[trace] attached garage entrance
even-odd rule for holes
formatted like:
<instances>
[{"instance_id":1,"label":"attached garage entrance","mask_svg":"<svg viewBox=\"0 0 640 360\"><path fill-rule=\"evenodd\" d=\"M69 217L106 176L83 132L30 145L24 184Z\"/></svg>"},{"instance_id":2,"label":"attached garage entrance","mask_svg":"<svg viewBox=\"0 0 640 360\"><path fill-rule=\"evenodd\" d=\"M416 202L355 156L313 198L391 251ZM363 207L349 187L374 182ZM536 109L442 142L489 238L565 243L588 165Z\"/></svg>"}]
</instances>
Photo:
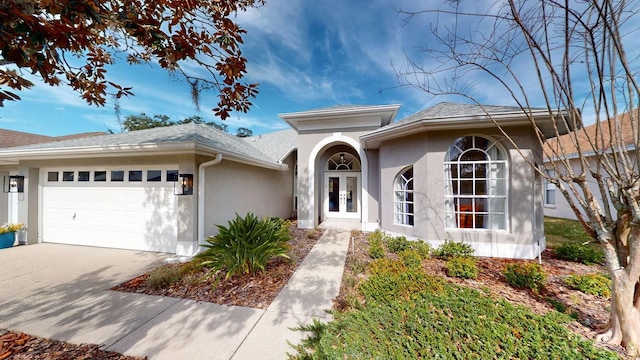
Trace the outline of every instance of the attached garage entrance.
<instances>
[{"instance_id":1,"label":"attached garage entrance","mask_svg":"<svg viewBox=\"0 0 640 360\"><path fill-rule=\"evenodd\" d=\"M177 244L177 223L176 198L173 185L178 172L175 167L168 167L117 169L42 169L41 175L42 193L41 201L42 211L42 238L44 242L175 253Z\"/></svg>"}]
</instances>

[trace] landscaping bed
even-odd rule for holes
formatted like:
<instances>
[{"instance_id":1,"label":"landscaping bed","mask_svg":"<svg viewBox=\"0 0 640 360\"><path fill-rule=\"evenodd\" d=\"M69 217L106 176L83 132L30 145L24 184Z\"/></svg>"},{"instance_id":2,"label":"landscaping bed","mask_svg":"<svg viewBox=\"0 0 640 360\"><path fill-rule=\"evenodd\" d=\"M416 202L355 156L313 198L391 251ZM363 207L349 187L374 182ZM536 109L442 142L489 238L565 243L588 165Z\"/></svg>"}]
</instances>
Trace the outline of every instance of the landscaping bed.
<instances>
[{"instance_id":1,"label":"landscaping bed","mask_svg":"<svg viewBox=\"0 0 640 360\"><path fill-rule=\"evenodd\" d=\"M88 344L77 345L33 336L22 333L11 332L4 330L0 330L0 360L8 359L19 360L35 359L46 360L65 360L69 359L80 360L87 359L98 360L139 360L144 359L139 357L127 356L114 352L101 350L98 345Z\"/></svg>"},{"instance_id":2,"label":"landscaping bed","mask_svg":"<svg viewBox=\"0 0 640 360\"><path fill-rule=\"evenodd\" d=\"M289 252L290 259L280 258L273 259L268 263L264 272L252 275L246 274L221 280L213 276L211 269L196 267L191 263L183 264L167 264L155 270L156 275L160 272L160 276L170 276L174 273L180 279L164 287L151 287L148 279L154 272L143 274L122 284L115 286L112 290L182 298L225 305L244 306L259 309L266 309L275 298L294 272L310 251L322 234L322 230L308 230L298 229L296 222L292 222L290 228L291 239L288 243L290 247ZM167 275L161 273L165 271Z\"/></svg>"},{"instance_id":3,"label":"landscaping bed","mask_svg":"<svg viewBox=\"0 0 640 360\"><path fill-rule=\"evenodd\" d=\"M364 294L361 284L371 278L371 244L366 234L354 231L348 254L340 294L334 301L335 318L343 323L334 326L318 325L316 329L350 329L348 334L338 334L339 339L328 338L330 348L334 350L341 336L362 335L368 344L391 344L384 351L394 352L404 346L413 347L414 351L437 351L446 358L466 347L479 341L487 341L485 328L495 327L498 340L488 346L502 345L503 338L512 337L520 350L506 347L503 351L543 351L557 345L565 351L577 351L570 358L578 359L587 353L591 354L588 358L615 358L568 334L575 333L581 339L592 340L608 319L609 300L607 296L588 295L567 285L567 276L605 273L605 268L598 264L587 265L558 258L553 250L542 253L542 268L546 274L545 286L538 291L527 288L516 288L508 283L504 270L509 265L536 264L537 261L485 258L476 258L477 277L468 279L449 276L447 259L429 255L418 262L419 272L428 277L409 280L410 287L444 288L443 294L418 292L403 293L410 301L387 306L383 300L379 306L372 306L378 296L384 297L387 290L394 291L399 282L393 281L380 288L371 287ZM164 265L160 270L180 274L180 279L161 289L149 288L147 279L154 272L142 275L113 289L165 296L173 296L228 305L248 306L263 309L269 305L319 238L321 232L300 230L292 223L291 261L282 258L271 261L263 274L235 276L216 284L213 277L208 277L207 270L187 265L186 270L180 270L184 265ZM82 358L73 355L98 348L94 345L76 345L61 343L55 346L29 347L37 356L23 355L23 358L55 359L60 358ZM435 350L417 343L398 345L409 339L393 337L396 332L410 331L413 337L426 339L427 343L442 346ZM412 257L389 251L386 244L377 250L375 257L410 263ZM523 350L518 338L531 336L543 338L524 344L536 348ZM97 354L90 357L96 359L134 359L117 354L105 355ZM622 358L628 358L621 347L605 346ZM455 323L445 325L448 320L481 323L478 329L473 324ZM9 333L16 344L26 335ZM372 324L375 337L368 339L367 326ZM446 329L434 330L434 326L444 323ZM435 334L446 337L441 340L429 338ZM504 333L497 331L504 326L511 330ZM36 338L39 343L48 344L49 340ZM394 271L382 266L377 271ZM403 324L404 328L393 330L397 324ZM402 299L395 294L387 299ZM57 357L60 351L64 351L64 357ZM473 312L480 312L475 316L466 315ZM414 311L422 306L422 313ZM17 345L13 349L26 349ZM527 326L534 330L530 335ZM349 314L359 314L352 319ZM353 356L366 354L357 352ZM454 349L447 348L453 343Z\"/></svg>"},{"instance_id":4,"label":"landscaping bed","mask_svg":"<svg viewBox=\"0 0 640 360\"><path fill-rule=\"evenodd\" d=\"M545 250L542 255L542 268L547 275L544 289L538 292L511 286L504 275L504 270L508 264L524 264L537 263L537 259L533 261L491 258L477 258L477 276L474 280L448 276L446 260L431 256L421 261L420 268L427 274L434 275L448 283L476 290L480 293L496 299L503 299L514 305L524 307L537 315L548 316L558 312L567 315L568 319L564 324L570 331L591 342L608 321L610 301L608 297L591 295L569 287L563 280L570 275L602 274L606 272L605 267L599 264L588 265L559 259L552 250ZM370 263L375 260L370 256L371 247L366 234L354 232L352 238L356 243L351 245L347 258L340 294L334 301L334 308L342 314L347 314L367 307L366 300L358 287L370 277ZM623 348L599 343L597 347L603 347L616 353L622 358L627 358ZM393 259L399 259L399 255L386 251L383 257ZM457 336L471 336L468 334L458 334ZM346 326L342 324L335 327Z\"/></svg>"}]
</instances>

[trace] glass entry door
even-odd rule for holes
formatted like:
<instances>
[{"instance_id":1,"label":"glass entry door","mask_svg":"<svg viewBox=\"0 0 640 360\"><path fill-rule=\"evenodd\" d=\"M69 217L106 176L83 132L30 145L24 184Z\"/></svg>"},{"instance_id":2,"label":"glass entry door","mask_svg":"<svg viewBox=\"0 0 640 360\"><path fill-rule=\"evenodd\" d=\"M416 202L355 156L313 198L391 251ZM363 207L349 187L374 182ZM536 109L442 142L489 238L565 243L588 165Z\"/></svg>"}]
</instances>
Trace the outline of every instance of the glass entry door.
<instances>
[{"instance_id":1,"label":"glass entry door","mask_svg":"<svg viewBox=\"0 0 640 360\"><path fill-rule=\"evenodd\" d=\"M325 218L360 218L360 193L359 189L360 173L352 172L342 172L338 173L325 173L325 186L324 211Z\"/></svg>"}]
</instances>

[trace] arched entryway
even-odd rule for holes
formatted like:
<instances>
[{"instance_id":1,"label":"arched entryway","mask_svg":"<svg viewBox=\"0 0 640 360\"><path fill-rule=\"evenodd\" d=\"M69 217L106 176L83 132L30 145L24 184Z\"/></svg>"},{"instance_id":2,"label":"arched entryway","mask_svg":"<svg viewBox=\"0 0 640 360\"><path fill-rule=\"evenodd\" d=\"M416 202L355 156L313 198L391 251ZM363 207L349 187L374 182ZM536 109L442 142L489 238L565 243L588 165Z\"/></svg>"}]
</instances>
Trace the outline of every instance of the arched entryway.
<instances>
[{"instance_id":1,"label":"arched entryway","mask_svg":"<svg viewBox=\"0 0 640 360\"><path fill-rule=\"evenodd\" d=\"M322 197L322 216L321 220L330 219L360 219L362 210L361 189L361 164L358 156L351 148L345 149L340 149L345 146L335 146L327 150L324 154L329 154L328 158L324 163L324 174L323 178L324 182Z\"/></svg>"},{"instance_id":2,"label":"arched entryway","mask_svg":"<svg viewBox=\"0 0 640 360\"><path fill-rule=\"evenodd\" d=\"M308 227L314 227L327 219L348 219L360 221L363 230L368 222L368 163L366 154L357 140L339 133L334 134L318 142L310 152L309 163L309 189L314 189L309 198L309 220ZM302 224L307 225L306 221Z\"/></svg>"}]
</instances>

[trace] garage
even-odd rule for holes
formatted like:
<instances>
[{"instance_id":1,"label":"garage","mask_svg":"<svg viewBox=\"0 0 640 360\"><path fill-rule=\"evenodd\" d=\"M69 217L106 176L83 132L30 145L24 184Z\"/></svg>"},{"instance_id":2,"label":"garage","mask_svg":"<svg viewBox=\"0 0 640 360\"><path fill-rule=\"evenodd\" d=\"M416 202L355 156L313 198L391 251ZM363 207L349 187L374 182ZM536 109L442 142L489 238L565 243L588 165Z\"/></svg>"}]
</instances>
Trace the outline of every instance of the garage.
<instances>
[{"instance_id":1,"label":"garage","mask_svg":"<svg viewBox=\"0 0 640 360\"><path fill-rule=\"evenodd\" d=\"M41 177L42 241L55 243L175 253L177 245L177 224L176 197L174 193L174 182L178 174L177 166L158 166L146 168L65 168L41 169Z\"/></svg>"}]
</instances>

